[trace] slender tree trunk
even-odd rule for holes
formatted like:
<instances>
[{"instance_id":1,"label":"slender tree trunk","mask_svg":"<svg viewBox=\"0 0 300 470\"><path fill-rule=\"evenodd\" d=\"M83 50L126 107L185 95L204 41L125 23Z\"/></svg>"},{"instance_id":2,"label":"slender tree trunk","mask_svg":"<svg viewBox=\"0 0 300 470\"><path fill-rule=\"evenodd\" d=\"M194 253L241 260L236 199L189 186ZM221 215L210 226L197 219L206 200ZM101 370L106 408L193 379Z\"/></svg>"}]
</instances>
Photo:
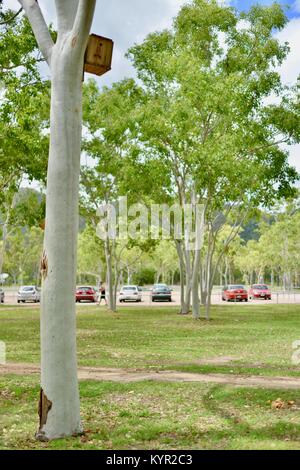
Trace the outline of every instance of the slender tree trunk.
<instances>
[{"instance_id":1,"label":"slender tree trunk","mask_svg":"<svg viewBox=\"0 0 300 470\"><path fill-rule=\"evenodd\" d=\"M184 271L184 267L180 265L180 302L181 306L180 313L183 313L184 309L184 305L185 287L185 283L184 278L185 274Z\"/></svg>"},{"instance_id":2,"label":"slender tree trunk","mask_svg":"<svg viewBox=\"0 0 300 470\"><path fill-rule=\"evenodd\" d=\"M233 284L233 279L231 267L230 263L229 262L228 267L229 283L232 284Z\"/></svg>"},{"instance_id":3,"label":"slender tree trunk","mask_svg":"<svg viewBox=\"0 0 300 470\"><path fill-rule=\"evenodd\" d=\"M200 293L200 297L201 305L205 305L206 303L206 295L207 297L206 288L206 274L205 270L204 265L201 261L200 263L199 272L199 277Z\"/></svg>"},{"instance_id":4,"label":"slender tree trunk","mask_svg":"<svg viewBox=\"0 0 300 470\"><path fill-rule=\"evenodd\" d=\"M117 268L115 271L115 277L114 275L115 280L114 285L114 295L113 300L112 311L115 312L117 311L117 295L119 284L120 276L120 274Z\"/></svg>"},{"instance_id":5,"label":"slender tree trunk","mask_svg":"<svg viewBox=\"0 0 300 470\"><path fill-rule=\"evenodd\" d=\"M222 288L223 282L223 267L220 267L219 272L219 280L220 288Z\"/></svg>"},{"instance_id":6,"label":"slender tree trunk","mask_svg":"<svg viewBox=\"0 0 300 470\"><path fill-rule=\"evenodd\" d=\"M130 270L128 266L127 267L127 283L130 284L131 282Z\"/></svg>"},{"instance_id":7,"label":"slender tree trunk","mask_svg":"<svg viewBox=\"0 0 300 470\"><path fill-rule=\"evenodd\" d=\"M206 320L210 320L211 303L213 287L214 283L214 275L215 271L214 270L212 274L212 266L210 266L209 276L209 280L207 293L206 306Z\"/></svg>"},{"instance_id":8,"label":"slender tree trunk","mask_svg":"<svg viewBox=\"0 0 300 470\"><path fill-rule=\"evenodd\" d=\"M2 245L0 251L0 274L4 273L3 272L3 267L5 254L7 241L8 231L7 222L8 224L8 219L7 217L2 227Z\"/></svg>"},{"instance_id":9,"label":"slender tree trunk","mask_svg":"<svg viewBox=\"0 0 300 470\"><path fill-rule=\"evenodd\" d=\"M200 317L200 309L199 288L199 279L200 257L200 250L196 250L194 256L193 270L192 277L192 314L194 319L199 319Z\"/></svg>"},{"instance_id":10,"label":"slender tree trunk","mask_svg":"<svg viewBox=\"0 0 300 470\"><path fill-rule=\"evenodd\" d=\"M50 150L47 181L46 214L46 225L43 258L41 264L43 283L41 326L41 343L42 347L41 364L41 426L37 437L49 439L81 433L78 384L77 378L75 302L77 242L78 224L78 203L80 160L81 122L82 70L77 66L73 66L61 52L54 53L52 59L51 128ZM48 416L43 409L51 410ZM57 44L55 50L64 46Z\"/></svg>"},{"instance_id":11,"label":"slender tree trunk","mask_svg":"<svg viewBox=\"0 0 300 470\"><path fill-rule=\"evenodd\" d=\"M56 0L58 37L55 46L37 1L31 0L19 0L29 20L39 47L51 70L51 96L50 147L47 178L46 219L44 250L41 262L41 272L43 283L41 309L41 388L39 408L40 424L37 439L45 440L75 435L81 432L76 350L76 324L75 297L78 220L78 206L82 112L82 82L84 54L93 17L96 0L76 0L70 1Z\"/></svg>"},{"instance_id":12,"label":"slender tree trunk","mask_svg":"<svg viewBox=\"0 0 300 470\"><path fill-rule=\"evenodd\" d=\"M107 278L108 302L108 306L111 311L114 311L114 290L113 277L112 256L112 250L110 245L109 240L106 240L105 245L105 253L107 269Z\"/></svg>"},{"instance_id":13,"label":"slender tree trunk","mask_svg":"<svg viewBox=\"0 0 300 470\"><path fill-rule=\"evenodd\" d=\"M191 303L192 282L191 262L190 257L190 253L186 249L185 254L186 263L185 267L186 275L185 282L186 280L185 292L183 309L182 314L186 314L190 313Z\"/></svg>"},{"instance_id":14,"label":"slender tree trunk","mask_svg":"<svg viewBox=\"0 0 300 470\"><path fill-rule=\"evenodd\" d=\"M271 286L273 289L274 285L274 272L272 268L271 273Z\"/></svg>"},{"instance_id":15,"label":"slender tree trunk","mask_svg":"<svg viewBox=\"0 0 300 470\"><path fill-rule=\"evenodd\" d=\"M212 289L211 289L207 297L206 305L205 306L205 310L206 320L210 320L211 301Z\"/></svg>"},{"instance_id":16,"label":"slender tree trunk","mask_svg":"<svg viewBox=\"0 0 300 470\"><path fill-rule=\"evenodd\" d=\"M175 241L175 244L178 256L179 261L180 279L180 302L181 306L179 314L185 315L189 313L189 309L190 305L189 300L190 294L187 292L188 288L188 282L186 272L186 267L184 258L183 251L182 243L179 241Z\"/></svg>"},{"instance_id":17,"label":"slender tree trunk","mask_svg":"<svg viewBox=\"0 0 300 470\"><path fill-rule=\"evenodd\" d=\"M210 315L211 299L214 279L221 261L221 257L219 257L213 269L213 258L215 251L215 239L213 236L212 232L209 233L207 251L205 263L205 279L203 297L205 297L205 302L206 319L208 320L210 319Z\"/></svg>"},{"instance_id":18,"label":"slender tree trunk","mask_svg":"<svg viewBox=\"0 0 300 470\"><path fill-rule=\"evenodd\" d=\"M213 287L214 276L212 272L213 271L212 266L212 259L213 253L210 254L207 264L206 289L206 301L205 305L206 319L209 320L210 318L211 299Z\"/></svg>"},{"instance_id":19,"label":"slender tree trunk","mask_svg":"<svg viewBox=\"0 0 300 470\"><path fill-rule=\"evenodd\" d=\"M225 259L225 269L224 278L225 286L229 285L228 284L228 262L226 257Z\"/></svg>"},{"instance_id":20,"label":"slender tree trunk","mask_svg":"<svg viewBox=\"0 0 300 470\"><path fill-rule=\"evenodd\" d=\"M114 264L113 283L113 296L111 304L111 311L116 313L117 309L117 304L116 306L117 300L117 292L119 280L119 261L116 256L116 249L115 242L113 242L113 254Z\"/></svg>"}]
</instances>

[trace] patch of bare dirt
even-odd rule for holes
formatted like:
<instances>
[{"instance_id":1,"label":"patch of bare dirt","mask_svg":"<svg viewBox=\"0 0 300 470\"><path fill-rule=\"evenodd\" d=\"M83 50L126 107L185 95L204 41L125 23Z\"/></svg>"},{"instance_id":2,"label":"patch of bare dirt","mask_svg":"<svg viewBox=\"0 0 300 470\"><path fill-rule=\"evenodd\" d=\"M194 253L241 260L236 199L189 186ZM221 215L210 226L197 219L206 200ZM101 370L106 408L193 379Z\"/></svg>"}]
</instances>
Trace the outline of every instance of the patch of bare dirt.
<instances>
[{"instance_id":1,"label":"patch of bare dirt","mask_svg":"<svg viewBox=\"0 0 300 470\"><path fill-rule=\"evenodd\" d=\"M236 361L240 360L240 358L239 357L227 356L217 356L219 357L208 358L204 359L194 360L188 364L199 365L209 365L216 366L230 364Z\"/></svg>"},{"instance_id":2,"label":"patch of bare dirt","mask_svg":"<svg viewBox=\"0 0 300 470\"><path fill-rule=\"evenodd\" d=\"M277 377L255 376L248 376L220 374L204 374L173 371L156 371L156 372L144 370L90 367L79 367L78 372L79 380L112 381L127 383L148 380L171 382L190 382L213 383L242 387L255 387L285 389L296 389L300 388L300 378L294 377ZM9 363L5 365L0 365L0 374L5 375L9 374L24 375L38 374L40 371L39 365L16 363Z\"/></svg>"},{"instance_id":3,"label":"patch of bare dirt","mask_svg":"<svg viewBox=\"0 0 300 470\"><path fill-rule=\"evenodd\" d=\"M29 375L37 373L41 372L40 371L40 367L39 365L24 363L8 363L4 365L0 364L0 374L7 375L7 374L24 375Z\"/></svg>"}]
</instances>

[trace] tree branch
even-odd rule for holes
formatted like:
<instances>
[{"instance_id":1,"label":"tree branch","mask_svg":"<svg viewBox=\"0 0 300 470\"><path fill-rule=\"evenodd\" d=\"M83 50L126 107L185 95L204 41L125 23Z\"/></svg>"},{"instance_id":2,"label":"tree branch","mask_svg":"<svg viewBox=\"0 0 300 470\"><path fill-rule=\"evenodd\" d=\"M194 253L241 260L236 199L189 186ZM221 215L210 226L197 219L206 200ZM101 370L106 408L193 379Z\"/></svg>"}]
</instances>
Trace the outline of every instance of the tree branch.
<instances>
[{"instance_id":1,"label":"tree branch","mask_svg":"<svg viewBox=\"0 0 300 470\"><path fill-rule=\"evenodd\" d=\"M0 67L0 71L3 72L16 69L17 68L21 66L19 65L12 65L10 66L6 66ZM44 62L46 60L43 58L39 58L41 59L36 59L36 63ZM26 87L28 87L28 83L26 83Z\"/></svg>"},{"instance_id":2,"label":"tree branch","mask_svg":"<svg viewBox=\"0 0 300 470\"><path fill-rule=\"evenodd\" d=\"M269 148L270 147L279 145L283 143L287 143L289 138L287 137L288 138L278 140L273 142L267 143L266 144L255 148L249 149L249 152L252 153Z\"/></svg>"},{"instance_id":3,"label":"tree branch","mask_svg":"<svg viewBox=\"0 0 300 470\"><path fill-rule=\"evenodd\" d=\"M243 215L240 220L235 223L232 227L231 231L225 242L222 250L217 259L214 270L213 271L213 277L215 276L217 267L219 264L227 248L230 244L236 237L238 234L240 229L248 214L249 213L250 207L248 207L246 211Z\"/></svg>"},{"instance_id":4,"label":"tree branch","mask_svg":"<svg viewBox=\"0 0 300 470\"><path fill-rule=\"evenodd\" d=\"M37 42L40 50L49 66L51 62L51 56L54 43L52 39L48 28L38 3L36 0L18 0L21 5L24 9L30 23Z\"/></svg>"},{"instance_id":5,"label":"tree branch","mask_svg":"<svg viewBox=\"0 0 300 470\"><path fill-rule=\"evenodd\" d=\"M10 23L22 12L23 8L22 6L16 13L6 20L1 22L0 21L0 26L6 25Z\"/></svg>"},{"instance_id":6,"label":"tree branch","mask_svg":"<svg viewBox=\"0 0 300 470\"><path fill-rule=\"evenodd\" d=\"M91 27L95 8L96 4L96 0L79 0L79 2L73 28L73 33L77 38L80 44L81 44L85 47Z\"/></svg>"},{"instance_id":7,"label":"tree branch","mask_svg":"<svg viewBox=\"0 0 300 470\"><path fill-rule=\"evenodd\" d=\"M63 34L72 30L78 9L79 0L55 0L56 10L57 14L58 30L58 35Z\"/></svg>"}]
</instances>

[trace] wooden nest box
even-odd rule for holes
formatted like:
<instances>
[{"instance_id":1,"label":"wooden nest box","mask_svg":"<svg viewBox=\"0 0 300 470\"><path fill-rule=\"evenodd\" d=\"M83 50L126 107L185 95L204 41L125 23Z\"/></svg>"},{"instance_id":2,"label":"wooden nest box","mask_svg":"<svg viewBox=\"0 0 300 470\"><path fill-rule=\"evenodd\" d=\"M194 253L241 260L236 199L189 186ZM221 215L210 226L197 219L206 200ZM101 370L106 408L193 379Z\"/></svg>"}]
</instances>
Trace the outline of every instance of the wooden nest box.
<instances>
[{"instance_id":1,"label":"wooden nest box","mask_svg":"<svg viewBox=\"0 0 300 470\"><path fill-rule=\"evenodd\" d=\"M112 40L110 39L93 34L92 33L89 37L87 48L85 53L84 68L84 72L94 74L100 76L111 70L112 62L113 48L114 44Z\"/></svg>"}]
</instances>

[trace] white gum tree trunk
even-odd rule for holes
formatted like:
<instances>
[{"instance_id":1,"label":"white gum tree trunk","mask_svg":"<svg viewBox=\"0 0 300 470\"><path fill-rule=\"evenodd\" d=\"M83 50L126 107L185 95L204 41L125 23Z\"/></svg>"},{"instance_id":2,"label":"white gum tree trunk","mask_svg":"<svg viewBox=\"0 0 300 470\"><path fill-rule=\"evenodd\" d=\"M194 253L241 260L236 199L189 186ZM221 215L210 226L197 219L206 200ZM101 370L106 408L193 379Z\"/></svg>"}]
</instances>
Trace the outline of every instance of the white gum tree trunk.
<instances>
[{"instance_id":1,"label":"white gum tree trunk","mask_svg":"<svg viewBox=\"0 0 300 470\"><path fill-rule=\"evenodd\" d=\"M7 216L2 226L2 244L0 248L0 274L2 274L3 270L4 261L6 249L8 233L8 226L9 216Z\"/></svg>"},{"instance_id":2,"label":"white gum tree trunk","mask_svg":"<svg viewBox=\"0 0 300 470\"><path fill-rule=\"evenodd\" d=\"M191 286L190 279L191 275L190 270L190 252L186 250L181 241L175 241L175 244L179 260L180 278L181 287L180 292L181 293L180 298L181 304L181 308L179 314L186 315L190 313L191 293Z\"/></svg>"},{"instance_id":3,"label":"white gum tree trunk","mask_svg":"<svg viewBox=\"0 0 300 470\"><path fill-rule=\"evenodd\" d=\"M200 317L200 309L199 288L199 281L200 259L200 250L196 250L195 253L192 278L192 314L194 319L199 319Z\"/></svg>"},{"instance_id":4,"label":"white gum tree trunk","mask_svg":"<svg viewBox=\"0 0 300 470\"><path fill-rule=\"evenodd\" d=\"M105 243L105 250L107 273L107 280L108 302L108 307L111 312L117 312L117 294L119 279L120 278L119 261L116 255L116 247L114 241L110 242L108 238Z\"/></svg>"},{"instance_id":5,"label":"white gum tree trunk","mask_svg":"<svg viewBox=\"0 0 300 470\"><path fill-rule=\"evenodd\" d=\"M187 249L187 246L188 234L185 235L185 240L183 244L183 252L185 264L186 282L185 290L184 309L183 314L189 314L190 312L191 303L192 281L192 254L191 250Z\"/></svg>"},{"instance_id":6,"label":"white gum tree trunk","mask_svg":"<svg viewBox=\"0 0 300 470\"><path fill-rule=\"evenodd\" d=\"M180 281L180 303L181 305L180 312L178 313L182 314L184 310L184 306L185 286L185 267L181 245L179 241L175 240L175 245L177 252L179 261Z\"/></svg>"},{"instance_id":7,"label":"white gum tree trunk","mask_svg":"<svg viewBox=\"0 0 300 470\"><path fill-rule=\"evenodd\" d=\"M58 27L57 43L53 43L38 4L35 0L19 0L28 17L40 48L51 69L51 118L50 149L48 167L46 205L46 219L44 251L41 263L41 272L43 283L41 309L41 388L39 409L40 425L37 435L38 440L46 440L75 435L81 432L80 407L77 373L76 340L76 316L74 299L76 283L76 264L78 221L78 203L82 115L82 83L84 55L94 12L96 0L56 0Z\"/></svg>"},{"instance_id":8,"label":"white gum tree trunk","mask_svg":"<svg viewBox=\"0 0 300 470\"><path fill-rule=\"evenodd\" d=\"M105 254L106 258L107 274L107 288L106 292L108 296L108 307L110 311L115 311L114 294L114 289L113 268L113 256L112 251L113 249L110 243L109 239L108 238L105 242Z\"/></svg>"}]
</instances>

